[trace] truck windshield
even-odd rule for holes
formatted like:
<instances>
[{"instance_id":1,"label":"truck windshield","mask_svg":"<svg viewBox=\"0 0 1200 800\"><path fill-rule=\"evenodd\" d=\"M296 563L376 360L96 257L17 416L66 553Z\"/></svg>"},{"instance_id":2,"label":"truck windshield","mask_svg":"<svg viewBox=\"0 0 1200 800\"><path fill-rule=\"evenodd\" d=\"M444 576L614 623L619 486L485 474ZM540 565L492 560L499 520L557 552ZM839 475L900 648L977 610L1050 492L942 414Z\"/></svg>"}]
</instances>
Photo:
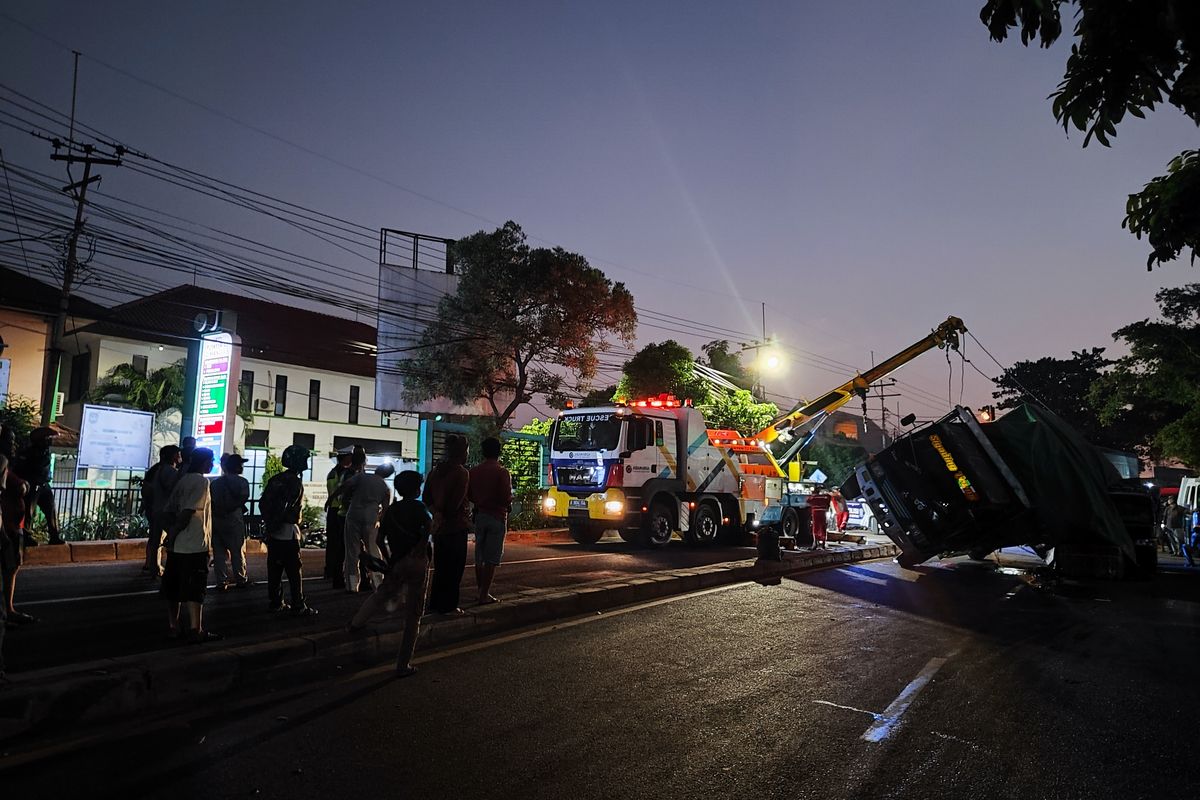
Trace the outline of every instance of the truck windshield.
<instances>
[{"instance_id":1,"label":"truck windshield","mask_svg":"<svg viewBox=\"0 0 1200 800\"><path fill-rule=\"evenodd\" d=\"M622 417L610 414L581 414L561 417L556 425L551 449L558 451L586 451L615 450L619 443L622 421Z\"/></svg>"}]
</instances>

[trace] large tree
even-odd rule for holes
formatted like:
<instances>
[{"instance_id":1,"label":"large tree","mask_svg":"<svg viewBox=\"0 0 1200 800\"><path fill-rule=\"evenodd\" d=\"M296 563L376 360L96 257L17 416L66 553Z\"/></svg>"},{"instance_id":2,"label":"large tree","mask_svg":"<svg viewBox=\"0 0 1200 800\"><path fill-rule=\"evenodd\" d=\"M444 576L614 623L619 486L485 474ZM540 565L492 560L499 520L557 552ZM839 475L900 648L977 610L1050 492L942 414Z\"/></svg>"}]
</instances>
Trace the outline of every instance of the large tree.
<instances>
[{"instance_id":1,"label":"large tree","mask_svg":"<svg viewBox=\"0 0 1200 800\"><path fill-rule=\"evenodd\" d=\"M731 343L727 340L715 340L707 343L702 347L707 365L727 376L731 383L743 389L750 389L754 383L754 379L751 373L742 363L740 353L735 351L731 351Z\"/></svg>"},{"instance_id":2,"label":"large tree","mask_svg":"<svg viewBox=\"0 0 1200 800\"><path fill-rule=\"evenodd\" d=\"M1012 408L1024 402L1036 402L1044 405L1078 430L1087 439L1095 444L1126 450L1142 449L1154 433L1144 421L1123 412L1115 413L1104 420L1092 397L1092 389L1114 362L1104 356L1105 348L1073 351L1071 359L1044 357L1034 361L1020 361L1005 369L997 381L998 389L992 393L1000 408Z\"/></svg>"},{"instance_id":3,"label":"large tree","mask_svg":"<svg viewBox=\"0 0 1200 800\"><path fill-rule=\"evenodd\" d=\"M616 394L629 400L662 394L673 395L681 400L690 399L698 405L706 401L710 390L707 382L695 375L694 366L695 358L688 348L674 340L670 339L660 343L649 343L624 364L622 377L616 388Z\"/></svg>"},{"instance_id":4,"label":"large tree","mask_svg":"<svg viewBox=\"0 0 1200 800\"><path fill-rule=\"evenodd\" d=\"M1178 288L1162 290L1155 295L1163 318L1132 323L1115 332L1114 337L1128 345L1129 355L1117 360L1112 368L1092 387L1091 402L1098 408L1103 421L1132 418L1140 420L1156 432L1149 442L1152 454L1177 459L1194 468L1200 467L1200 282Z\"/></svg>"},{"instance_id":5,"label":"large tree","mask_svg":"<svg viewBox=\"0 0 1200 800\"><path fill-rule=\"evenodd\" d=\"M779 414L779 409L774 403L759 403L748 390L740 389L732 392L714 388L705 403L701 404L699 408L711 428L737 431L742 436L754 436L772 423Z\"/></svg>"},{"instance_id":6,"label":"large tree","mask_svg":"<svg viewBox=\"0 0 1200 800\"><path fill-rule=\"evenodd\" d=\"M542 393L554 398L572 384L587 386L596 373L597 354L609 348L610 336L631 343L637 325L632 296L622 283L613 283L582 256L559 248L530 248L520 226L511 221L493 232L482 231L455 242L450 249L459 279L457 290L441 299L436 316L423 333L413 356L400 364L405 378L405 399L413 404L443 397L461 405L483 399L497 427L504 427L517 409Z\"/></svg>"},{"instance_id":7,"label":"large tree","mask_svg":"<svg viewBox=\"0 0 1200 800\"><path fill-rule=\"evenodd\" d=\"M1045 48L1062 35L1062 7L1077 6L1073 42L1063 81L1051 96L1053 116L1067 129L1085 130L1084 147L1094 138L1106 147L1126 114L1141 118L1163 101L1171 104L1200 125L1200 63L1196 58L1200 43L1200 4L1195 0L988 0L979 15L996 41L1005 40L1011 28L1019 28L1023 45L1036 40ZM1123 225L1139 238L1146 236L1152 249L1147 262L1147 269L1174 259L1187 248L1194 262L1200 242L1200 150L1187 150L1170 161L1167 173L1150 181L1141 192L1130 195Z\"/></svg>"}]
</instances>

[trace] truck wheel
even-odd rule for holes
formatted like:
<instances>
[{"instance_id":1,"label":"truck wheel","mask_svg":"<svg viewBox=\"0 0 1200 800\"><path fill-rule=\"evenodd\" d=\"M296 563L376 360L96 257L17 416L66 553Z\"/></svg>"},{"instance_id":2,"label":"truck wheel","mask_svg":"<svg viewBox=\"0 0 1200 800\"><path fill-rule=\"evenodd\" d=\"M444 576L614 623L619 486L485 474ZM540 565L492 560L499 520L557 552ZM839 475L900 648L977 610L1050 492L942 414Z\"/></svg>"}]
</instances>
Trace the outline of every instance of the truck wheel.
<instances>
[{"instance_id":1,"label":"truck wheel","mask_svg":"<svg viewBox=\"0 0 1200 800\"><path fill-rule=\"evenodd\" d=\"M793 538L797 548L811 546L813 542L811 531L803 525L799 511L793 507L786 507L781 511L780 529L783 536Z\"/></svg>"},{"instance_id":2,"label":"truck wheel","mask_svg":"<svg viewBox=\"0 0 1200 800\"><path fill-rule=\"evenodd\" d=\"M595 544L601 539L604 533L604 529L583 524L573 524L569 526L571 536L575 542L582 544Z\"/></svg>"},{"instance_id":3,"label":"truck wheel","mask_svg":"<svg viewBox=\"0 0 1200 800\"><path fill-rule=\"evenodd\" d=\"M670 506L660 501L656 501L652 504L648 513L644 520L639 541L644 546L655 548L665 547L671 540L675 526L675 520Z\"/></svg>"},{"instance_id":4,"label":"truck wheel","mask_svg":"<svg viewBox=\"0 0 1200 800\"><path fill-rule=\"evenodd\" d=\"M703 502L696 509L688 531L684 535L688 544L695 546L709 546L715 542L719 534L721 526L721 518L719 510L710 502Z\"/></svg>"}]
</instances>

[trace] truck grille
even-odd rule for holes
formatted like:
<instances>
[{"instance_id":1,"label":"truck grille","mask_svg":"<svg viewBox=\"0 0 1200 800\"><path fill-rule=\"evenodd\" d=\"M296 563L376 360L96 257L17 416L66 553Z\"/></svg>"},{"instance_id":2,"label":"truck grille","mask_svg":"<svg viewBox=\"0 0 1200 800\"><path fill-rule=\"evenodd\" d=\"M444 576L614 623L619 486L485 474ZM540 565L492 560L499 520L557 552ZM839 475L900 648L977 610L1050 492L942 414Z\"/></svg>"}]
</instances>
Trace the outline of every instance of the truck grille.
<instances>
[{"instance_id":1,"label":"truck grille","mask_svg":"<svg viewBox=\"0 0 1200 800\"><path fill-rule=\"evenodd\" d=\"M605 469L599 466L560 466L555 469L556 483L561 486L598 486L603 480Z\"/></svg>"}]
</instances>

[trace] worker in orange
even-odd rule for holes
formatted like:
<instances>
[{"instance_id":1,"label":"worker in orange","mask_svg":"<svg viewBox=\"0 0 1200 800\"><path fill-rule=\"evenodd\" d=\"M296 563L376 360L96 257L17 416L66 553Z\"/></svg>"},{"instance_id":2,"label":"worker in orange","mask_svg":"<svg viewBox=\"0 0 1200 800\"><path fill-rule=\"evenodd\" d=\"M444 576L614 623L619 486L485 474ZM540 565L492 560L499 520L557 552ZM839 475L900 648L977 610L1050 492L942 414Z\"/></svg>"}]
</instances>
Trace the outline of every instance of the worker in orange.
<instances>
[{"instance_id":1,"label":"worker in orange","mask_svg":"<svg viewBox=\"0 0 1200 800\"><path fill-rule=\"evenodd\" d=\"M849 511L847 501L841 493L839 488L835 487L830 491L831 507L834 513L834 517L836 529L839 534L845 532L849 517Z\"/></svg>"},{"instance_id":2,"label":"worker in orange","mask_svg":"<svg viewBox=\"0 0 1200 800\"><path fill-rule=\"evenodd\" d=\"M811 513L811 528L814 542L812 549L825 549L827 540L827 524L826 515L831 505L831 496L826 494L822 485L818 485L808 497L807 503Z\"/></svg>"}]
</instances>

